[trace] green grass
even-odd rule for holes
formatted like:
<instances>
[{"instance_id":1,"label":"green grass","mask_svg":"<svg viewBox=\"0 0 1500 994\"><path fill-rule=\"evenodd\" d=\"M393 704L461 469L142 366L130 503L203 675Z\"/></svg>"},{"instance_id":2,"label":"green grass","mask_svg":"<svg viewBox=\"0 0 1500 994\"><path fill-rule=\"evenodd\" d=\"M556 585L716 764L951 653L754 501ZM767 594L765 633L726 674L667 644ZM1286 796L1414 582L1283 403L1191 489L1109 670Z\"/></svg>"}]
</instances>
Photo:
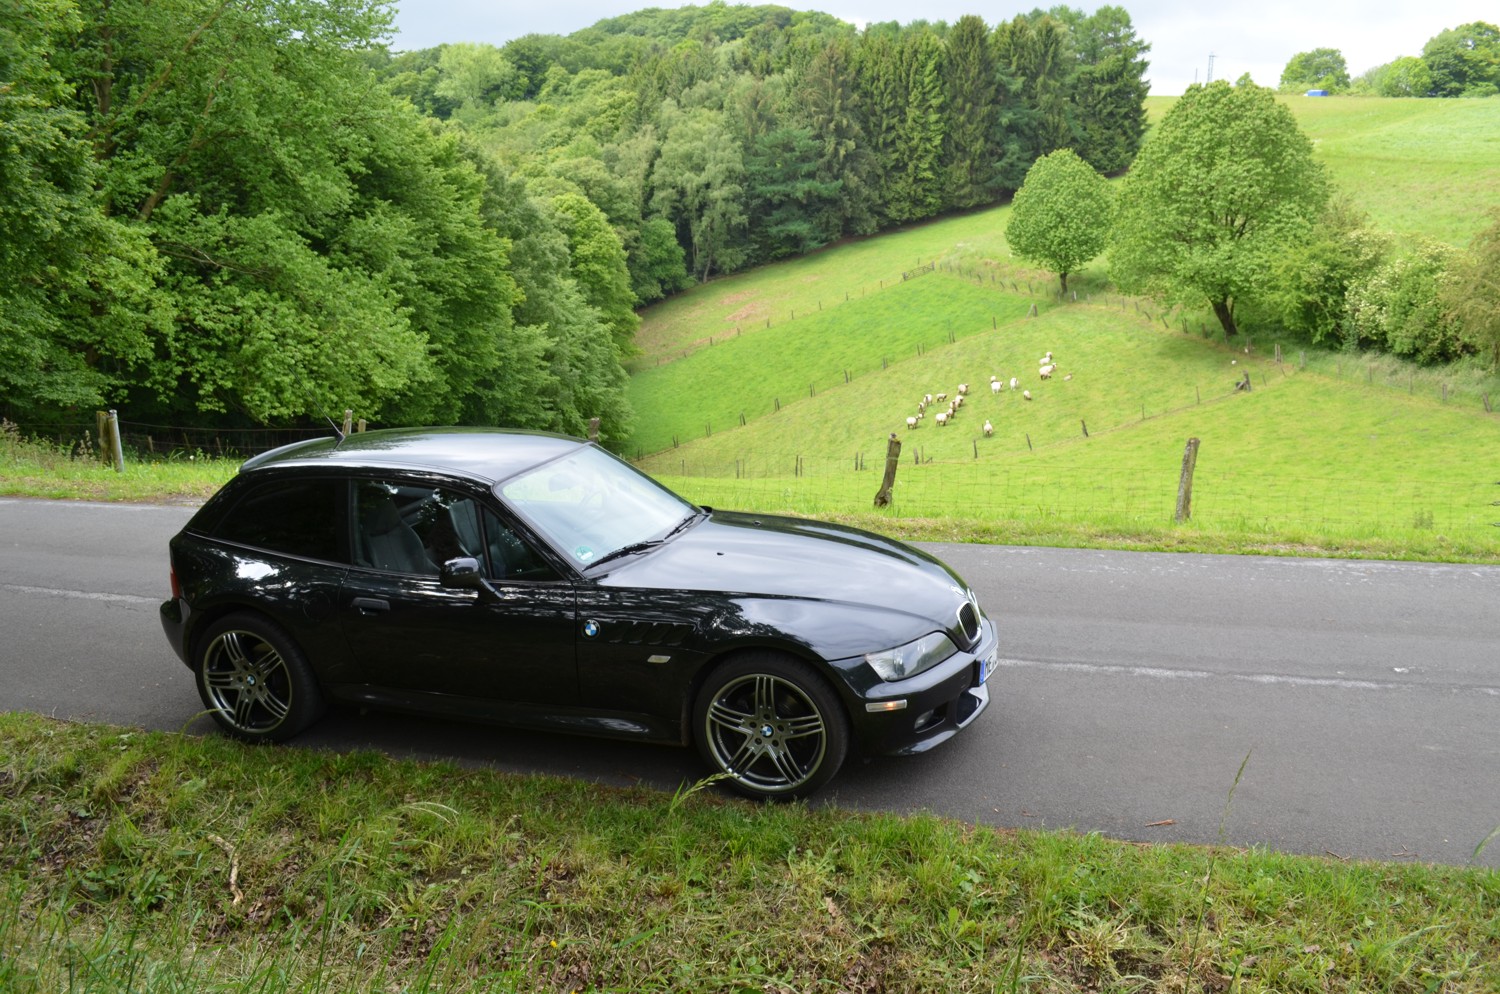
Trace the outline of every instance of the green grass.
<instances>
[{"instance_id":1,"label":"green grass","mask_svg":"<svg viewBox=\"0 0 1500 994\"><path fill-rule=\"evenodd\" d=\"M1004 236L1004 207L912 226L877 237L850 240L811 255L719 279L650 308L635 340L642 353L634 368L647 369L682 352L707 346L711 338L716 341L765 327L768 321L774 326L830 310L902 282L902 274L941 259L964 257L1004 260L1004 265L988 264L1012 278L1025 275L1009 258Z\"/></svg>"},{"instance_id":2,"label":"green grass","mask_svg":"<svg viewBox=\"0 0 1500 994\"><path fill-rule=\"evenodd\" d=\"M1324 163L1335 186L1369 214L1375 227L1405 238L1420 235L1462 247L1488 223L1484 210L1500 205L1500 108L1495 100L1284 96L1281 100L1292 109L1302 130L1314 141L1316 158ZM1151 97L1146 102L1152 121L1159 120L1177 97Z\"/></svg>"},{"instance_id":3,"label":"green grass","mask_svg":"<svg viewBox=\"0 0 1500 994\"><path fill-rule=\"evenodd\" d=\"M1200 317L1154 314L1116 296L1059 305L941 270L785 326L745 334L636 375L633 400L652 432L642 432L643 467L702 504L841 518L914 537L1160 548L1500 561L1495 465L1484 454L1500 451L1500 416L1485 413L1481 393L1500 390L1494 378L1460 370L1420 371L1391 359L1317 353L1286 346L1278 365L1273 342L1225 343L1200 337ZM947 428L928 417L910 431L904 423L925 393L953 392L961 381L971 384L969 400ZM1201 438L1190 524L1173 523L1182 454L1188 437ZM892 431L903 443L893 505L878 515L871 510ZM989 377L1015 374L1033 394L989 393ZM1062 365L1050 381L1037 379L1036 359L1050 350ZM1248 371L1254 389L1236 392L1233 384ZM986 418L995 426L991 438L979 431Z\"/></svg>"},{"instance_id":4,"label":"green grass","mask_svg":"<svg viewBox=\"0 0 1500 994\"><path fill-rule=\"evenodd\" d=\"M239 469L240 461L199 456L141 461L134 452L126 458L123 473L103 461L87 436L71 447L24 437L10 422L0 422L0 496L22 496L43 498L149 502L204 501Z\"/></svg>"},{"instance_id":5,"label":"green grass","mask_svg":"<svg viewBox=\"0 0 1500 994\"><path fill-rule=\"evenodd\" d=\"M908 817L745 803L685 785L676 795L349 753L267 747L6 714L0 717L0 983L7 992L397 991L996 991L1481 992L1500 986L1500 874L1492 869L1355 863L1221 847L1137 846L1086 834L996 831L922 814Z\"/></svg>"},{"instance_id":6,"label":"green grass","mask_svg":"<svg viewBox=\"0 0 1500 994\"><path fill-rule=\"evenodd\" d=\"M1468 364L1426 370L1389 358L1322 352L1284 343L1282 363L1274 363L1275 330L1251 328L1233 344L1205 334L1217 325L1207 313L1172 311L1111 295L1098 264L1069 281L1079 300L1058 301L1054 277L1018 266L1004 245L1005 206L895 232L701 286L645 313L631 395L641 425L625 450L693 499L714 505L837 517L911 537L1500 562L1500 511L1495 510L1500 415L1500 375ZM1500 122L1491 101L1286 98L1340 187L1369 211L1376 227L1463 244L1486 222L1480 207L1500 202ZM928 417L913 431L904 422L924 394L954 391L960 381L971 384L969 405L943 430ZM1202 438L1191 523L1173 523L1181 454L1188 437ZM870 508L893 431L903 444L893 507L878 514ZM1035 399L988 395L991 375L1019 377ZM1036 380L1036 359L1050 349L1061 363L1057 378ZM1151 98L1148 107L1158 121L1173 98ZM929 262L936 271L903 282L902 275ZM1249 371L1254 391L1234 392L1232 384Z\"/></svg>"}]
</instances>

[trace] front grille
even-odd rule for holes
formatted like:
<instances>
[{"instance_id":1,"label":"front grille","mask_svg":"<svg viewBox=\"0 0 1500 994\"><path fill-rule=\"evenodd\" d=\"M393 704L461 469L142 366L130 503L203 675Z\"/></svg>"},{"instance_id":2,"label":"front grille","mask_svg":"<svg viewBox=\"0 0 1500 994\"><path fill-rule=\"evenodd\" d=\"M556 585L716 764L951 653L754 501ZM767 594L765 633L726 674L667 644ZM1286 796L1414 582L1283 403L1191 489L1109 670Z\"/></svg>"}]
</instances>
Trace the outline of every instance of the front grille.
<instances>
[{"instance_id":1,"label":"front grille","mask_svg":"<svg viewBox=\"0 0 1500 994\"><path fill-rule=\"evenodd\" d=\"M959 609L957 615L958 627L965 640L964 648L970 648L977 643L981 632L980 614L977 606L972 599L966 601Z\"/></svg>"}]
</instances>

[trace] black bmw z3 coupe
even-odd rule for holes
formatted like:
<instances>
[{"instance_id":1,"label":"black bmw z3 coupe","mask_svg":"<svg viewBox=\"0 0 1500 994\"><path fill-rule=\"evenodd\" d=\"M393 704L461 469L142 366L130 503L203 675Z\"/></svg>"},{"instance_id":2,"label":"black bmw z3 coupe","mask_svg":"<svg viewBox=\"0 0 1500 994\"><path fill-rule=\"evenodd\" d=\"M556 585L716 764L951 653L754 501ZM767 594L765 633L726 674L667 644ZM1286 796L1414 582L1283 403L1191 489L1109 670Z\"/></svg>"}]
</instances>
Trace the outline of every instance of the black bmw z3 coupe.
<instances>
[{"instance_id":1,"label":"black bmw z3 coupe","mask_svg":"<svg viewBox=\"0 0 1500 994\"><path fill-rule=\"evenodd\" d=\"M306 728L331 700L371 708L696 747L712 772L743 794L759 798L802 797L830 781L849 754L909 754L933 748L973 722L989 704L987 681L997 661L997 633L965 581L926 552L872 533L827 523L697 507L594 443L538 432L445 428L384 430L296 443L250 459L170 542L172 597L160 607L165 636L193 673L204 703L223 730L247 740L286 740Z\"/></svg>"}]
</instances>

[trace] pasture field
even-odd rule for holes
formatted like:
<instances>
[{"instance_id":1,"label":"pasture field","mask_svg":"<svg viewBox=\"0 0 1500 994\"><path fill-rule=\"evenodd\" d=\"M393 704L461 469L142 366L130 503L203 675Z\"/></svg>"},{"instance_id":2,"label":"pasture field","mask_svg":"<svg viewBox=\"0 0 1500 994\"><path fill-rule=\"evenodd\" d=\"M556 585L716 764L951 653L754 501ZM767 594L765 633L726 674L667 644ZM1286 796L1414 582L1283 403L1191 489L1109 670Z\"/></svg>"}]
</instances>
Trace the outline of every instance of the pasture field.
<instances>
[{"instance_id":1,"label":"pasture field","mask_svg":"<svg viewBox=\"0 0 1500 994\"><path fill-rule=\"evenodd\" d=\"M1484 211L1500 206L1500 100L1343 97L1312 98L1288 94L1279 98L1293 111L1301 128L1315 144L1315 157L1325 165L1337 190L1347 194L1371 219L1373 226L1404 239L1421 235L1462 247L1488 223ZM1151 121L1159 121L1177 97L1151 97L1146 102Z\"/></svg>"},{"instance_id":2,"label":"pasture field","mask_svg":"<svg viewBox=\"0 0 1500 994\"><path fill-rule=\"evenodd\" d=\"M1471 365L1425 369L1392 359L1307 349L1253 327L1226 343L1208 314L1176 311L1112 294L1099 262L1071 277L1069 299L1058 298L1055 278L1012 260L1002 236L1009 208L1004 206L842 244L811 256L705 284L645 312L630 389L639 424L625 452L695 500L713 505L834 517L914 536L1158 548L1235 549L1494 561L1500 553L1500 376ZM1500 203L1500 119L1495 102L1287 97L1340 188L1370 212L1376 227L1463 244L1487 221L1478 205ZM941 430L928 414L913 431L905 423L924 394L954 393L959 382L970 384L968 404ZM1189 437L1201 438L1189 523L1174 522L1183 450ZM872 506L893 432L902 444L893 503L877 513ZM1034 398L989 393L990 376L1018 377ZM1038 358L1053 351L1060 369L1045 384L1037 378ZM1147 106L1158 121L1173 98L1151 98ZM1251 390L1234 389L1248 372Z\"/></svg>"},{"instance_id":3,"label":"pasture field","mask_svg":"<svg viewBox=\"0 0 1500 994\"><path fill-rule=\"evenodd\" d=\"M1500 453L1500 416L1485 413L1478 397L1450 389L1446 402L1435 374L1411 374L1399 382L1356 357L1313 360L1288 346L1276 364L1273 345L1229 345L1165 328L1119 297L1058 306L979 331L852 377L846 385L830 366L826 387L773 410L756 375L730 380L735 353L750 370L773 366L786 347L761 335L746 336L668 366L683 369L682 391L692 391L695 377L729 429L708 434L700 422L691 440L640 459L641 465L702 504L859 519L891 532L905 519L948 523L947 532L1028 541L1061 528L1063 545L1084 526L1156 547L1243 545L1257 550L1338 551L1343 543L1397 557L1486 558L1500 555L1495 453ZM977 312L1001 295L941 272L890 295L972 301ZM903 422L924 394L954 391L959 382L970 383L969 399L946 428L925 417L914 431ZM1200 438L1190 524L1173 524L1183 450L1188 437ZM880 513L872 510L892 431L903 441L893 503ZM988 377L1018 375L1033 400L1008 389L992 395ZM1050 350L1061 366L1049 381L1038 379L1037 359ZM738 407L748 413L746 427L724 413ZM1234 389L1247 372L1252 390ZM663 389L644 398L675 396Z\"/></svg>"},{"instance_id":4,"label":"pasture field","mask_svg":"<svg viewBox=\"0 0 1500 994\"><path fill-rule=\"evenodd\" d=\"M744 272L694 288L646 310L635 341L642 354L633 362L633 371L644 370L716 341L776 326L817 313L826 313L902 281L902 274L932 263L937 258L970 257L987 260L987 266L1012 276L1026 272L1011 260L1004 234L1006 206L917 225L868 238L854 239L803 257ZM1033 281L1046 278L1033 273Z\"/></svg>"}]
</instances>

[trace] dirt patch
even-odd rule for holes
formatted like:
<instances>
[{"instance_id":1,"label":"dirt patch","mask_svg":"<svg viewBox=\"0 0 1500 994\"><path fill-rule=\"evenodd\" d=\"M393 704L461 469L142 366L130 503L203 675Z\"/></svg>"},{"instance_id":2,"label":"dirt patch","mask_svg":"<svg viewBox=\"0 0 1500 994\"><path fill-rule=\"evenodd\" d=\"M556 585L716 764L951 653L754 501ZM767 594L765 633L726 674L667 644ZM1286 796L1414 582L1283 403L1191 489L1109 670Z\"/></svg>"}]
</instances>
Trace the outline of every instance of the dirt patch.
<instances>
[{"instance_id":1,"label":"dirt patch","mask_svg":"<svg viewBox=\"0 0 1500 994\"><path fill-rule=\"evenodd\" d=\"M725 321L730 322L741 322L753 318L758 318L763 311L759 304L752 304L741 308L733 313L726 315Z\"/></svg>"}]
</instances>

